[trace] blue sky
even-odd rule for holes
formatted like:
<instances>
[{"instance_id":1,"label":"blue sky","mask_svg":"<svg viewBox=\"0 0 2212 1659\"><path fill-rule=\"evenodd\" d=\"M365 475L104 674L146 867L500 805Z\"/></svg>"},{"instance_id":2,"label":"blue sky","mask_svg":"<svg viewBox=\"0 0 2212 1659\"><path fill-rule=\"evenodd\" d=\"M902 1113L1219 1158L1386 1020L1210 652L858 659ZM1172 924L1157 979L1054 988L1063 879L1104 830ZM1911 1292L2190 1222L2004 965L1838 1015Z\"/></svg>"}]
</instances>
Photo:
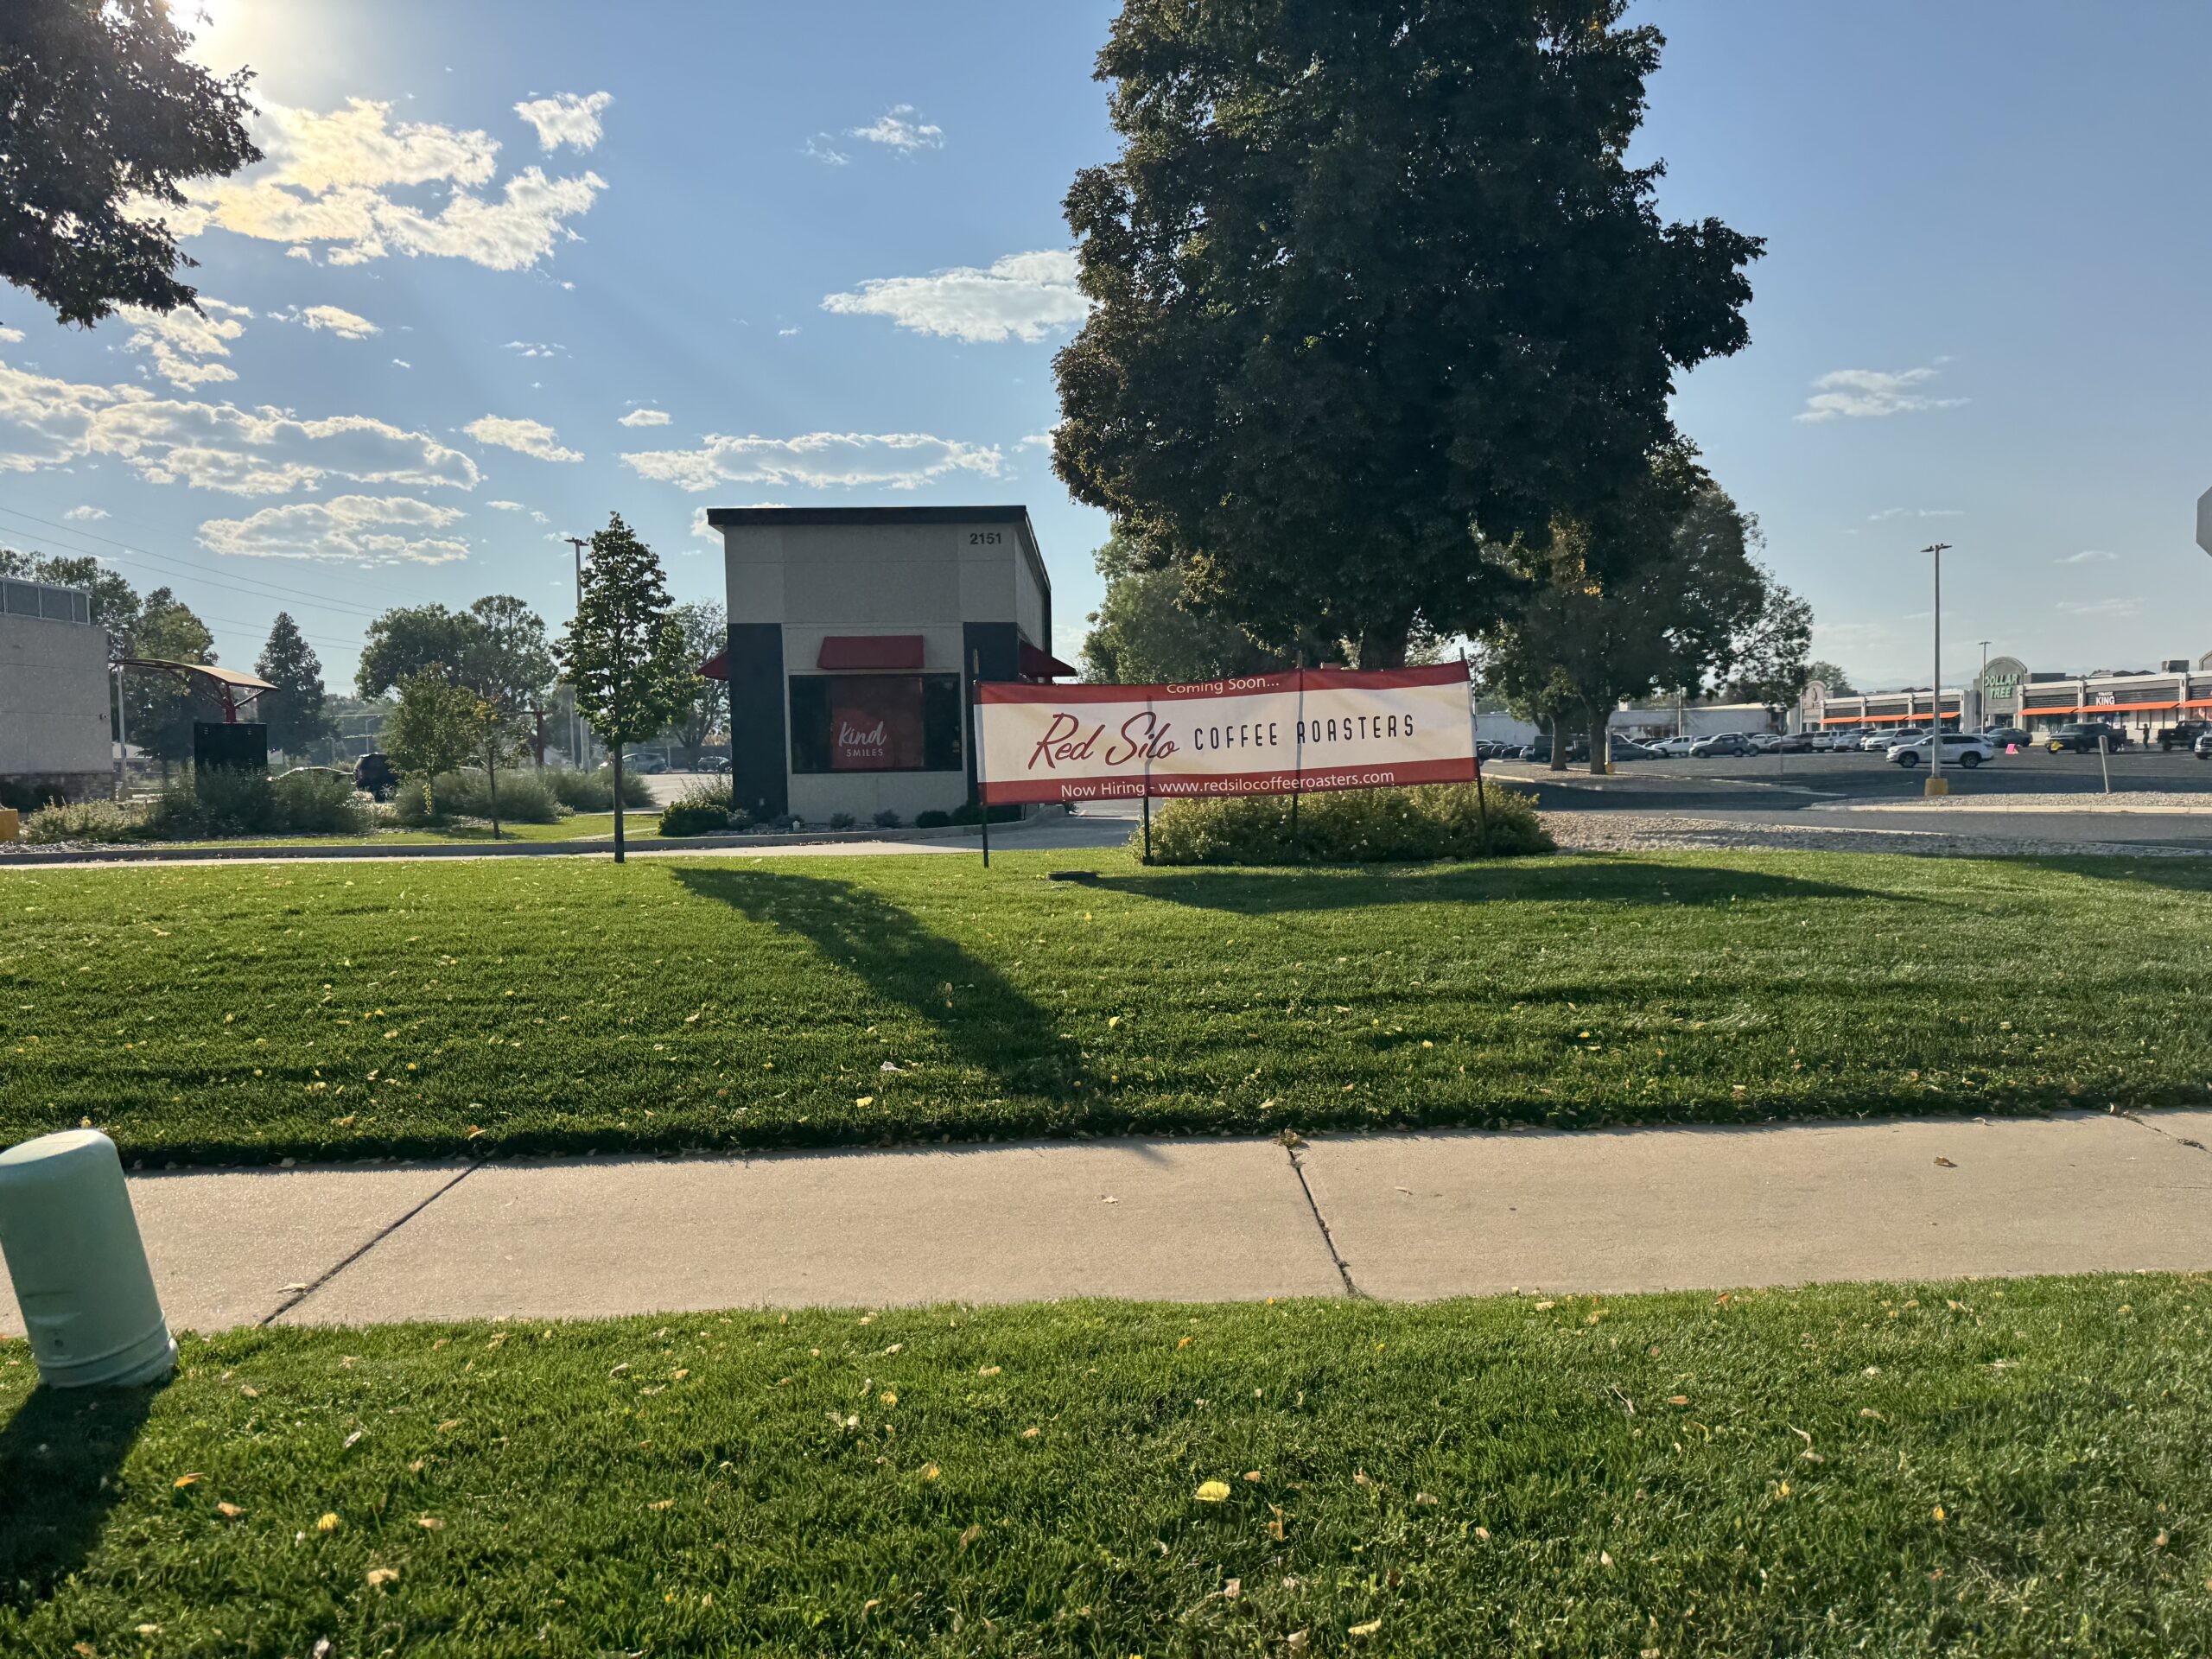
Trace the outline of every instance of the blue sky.
<instances>
[{"instance_id":1,"label":"blue sky","mask_svg":"<svg viewBox=\"0 0 2212 1659\"><path fill-rule=\"evenodd\" d=\"M679 598L719 597L720 563L693 521L709 505L1026 501L1051 563L1064 649L1098 593L1089 560L1104 521L1067 500L1038 440L1056 417L1050 362L1077 315L1058 204L1074 169L1112 153L1103 92L1089 73L1114 7L1105 0L632 6L212 0L200 56L255 67L266 163L194 200L188 228L209 315L61 330L15 289L0 304L0 542L111 556L141 588L172 584L213 621L224 660L250 662L277 608L291 608L342 685L366 618L389 605L512 591L566 619L571 533L621 511L664 555ZM1926 678L1929 540L1947 540L1947 674L1977 662L1982 637L2040 667L2128 666L2212 648L2212 561L2191 544L2194 498L2212 482L2202 290L2209 240L2200 66L2212 60L2212 8L2143 0L2115 31L2075 4L1781 6L1744 0L1652 0L1642 10L1670 36L1642 151L1669 162L1662 209L1765 235L1748 351L1685 380L1677 414L1725 485L1763 520L1776 568L1815 606L1819 650L1872 683Z\"/></svg>"}]
</instances>

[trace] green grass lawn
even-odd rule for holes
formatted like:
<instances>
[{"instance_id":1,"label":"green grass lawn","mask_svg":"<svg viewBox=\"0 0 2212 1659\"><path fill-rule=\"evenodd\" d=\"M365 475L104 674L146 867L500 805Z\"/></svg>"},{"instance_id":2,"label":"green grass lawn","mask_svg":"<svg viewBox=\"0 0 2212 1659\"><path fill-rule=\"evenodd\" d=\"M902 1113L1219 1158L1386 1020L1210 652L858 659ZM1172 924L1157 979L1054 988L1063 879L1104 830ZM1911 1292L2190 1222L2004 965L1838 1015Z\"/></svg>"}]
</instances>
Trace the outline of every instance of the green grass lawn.
<instances>
[{"instance_id":1,"label":"green grass lawn","mask_svg":"<svg viewBox=\"0 0 2212 1659\"><path fill-rule=\"evenodd\" d=\"M1010 1309L742 1315L308 1332L257 1330L184 1343L182 1375L157 1392L35 1394L22 1344L0 1344L0 1651L34 1654L334 1655L1132 1654L2163 1656L2212 1652L2209 1287L2200 1274L1387 1307L1356 1302L1200 1308L1074 1303Z\"/></svg>"},{"instance_id":2,"label":"green grass lawn","mask_svg":"<svg viewBox=\"0 0 2212 1659\"><path fill-rule=\"evenodd\" d=\"M1115 852L875 859L741 857L612 864L582 861L16 871L0 876L0 1136L91 1121L149 1161L878 1141L888 1138L1445 1123L1754 1121L1788 1116L2202 1103L2212 1096L2212 864L2185 860L1964 861L1780 853L1572 857L1409 870L1153 870ZM1095 886L1048 881L1048 870L1081 861L1103 872Z\"/></svg>"}]
</instances>

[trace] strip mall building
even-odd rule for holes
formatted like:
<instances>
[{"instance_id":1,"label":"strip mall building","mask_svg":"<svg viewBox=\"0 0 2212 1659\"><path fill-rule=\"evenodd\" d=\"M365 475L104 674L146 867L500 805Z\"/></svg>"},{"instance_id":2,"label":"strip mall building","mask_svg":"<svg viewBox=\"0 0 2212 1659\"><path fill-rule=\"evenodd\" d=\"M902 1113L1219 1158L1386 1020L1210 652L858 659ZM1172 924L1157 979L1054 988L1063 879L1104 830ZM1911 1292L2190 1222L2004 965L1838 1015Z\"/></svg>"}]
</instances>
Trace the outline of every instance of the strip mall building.
<instances>
[{"instance_id":1,"label":"strip mall building","mask_svg":"<svg viewBox=\"0 0 2212 1659\"><path fill-rule=\"evenodd\" d=\"M2192 663L2187 658L2167 659L2155 671L2098 671L2087 674L2034 671L2012 656L1993 658L1976 683L1934 693L1924 689L1834 697L1818 682L1808 687L1798 710L1804 729L1856 726L1879 728L1927 722L1938 702L1945 725L1972 730L2011 724L2037 733L2079 721L2102 721L2124 729L2138 741L2150 741L2159 729L2185 720L2212 719L2212 652Z\"/></svg>"},{"instance_id":2,"label":"strip mall building","mask_svg":"<svg viewBox=\"0 0 2212 1659\"><path fill-rule=\"evenodd\" d=\"M1051 586L1026 506L709 509L706 522L724 538L729 641L719 669L730 685L733 798L759 821L790 814L813 823L846 813L864 824L883 811L910 820L918 811L956 810L976 797L969 718L973 682L1044 682L1076 672L1051 655Z\"/></svg>"}]
</instances>

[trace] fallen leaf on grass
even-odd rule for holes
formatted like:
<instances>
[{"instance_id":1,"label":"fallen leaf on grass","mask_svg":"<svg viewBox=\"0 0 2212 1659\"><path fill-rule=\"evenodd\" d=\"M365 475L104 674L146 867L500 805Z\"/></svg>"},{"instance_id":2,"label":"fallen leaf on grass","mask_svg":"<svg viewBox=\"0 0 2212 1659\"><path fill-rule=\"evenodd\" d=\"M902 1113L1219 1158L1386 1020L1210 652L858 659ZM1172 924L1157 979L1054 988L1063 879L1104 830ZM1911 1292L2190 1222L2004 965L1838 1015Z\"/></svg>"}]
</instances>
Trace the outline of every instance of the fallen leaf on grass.
<instances>
[{"instance_id":1,"label":"fallen leaf on grass","mask_svg":"<svg viewBox=\"0 0 2212 1659\"><path fill-rule=\"evenodd\" d=\"M339 1529L340 1522L339 1516L334 1512L327 1512L317 1519L316 1529L319 1533L327 1534L334 1532Z\"/></svg>"},{"instance_id":2,"label":"fallen leaf on grass","mask_svg":"<svg viewBox=\"0 0 2212 1659\"><path fill-rule=\"evenodd\" d=\"M432 1531L442 1529L444 1524L441 1518L428 1515L417 1517L417 1525L423 1529Z\"/></svg>"},{"instance_id":3,"label":"fallen leaf on grass","mask_svg":"<svg viewBox=\"0 0 2212 1659\"><path fill-rule=\"evenodd\" d=\"M1382 1621L1379 1618L1363 1624L1349 1627L1347 1632L1349 1636L1363 1637L1371 1636L1380 1631Z\"/></svg>"},{"instance_id":4,"label":"fallen leaf on grass","mask_svg":"<svg viewBox=\"0 0 2212 1659\"><path fill-rule=\"evenodd\" d=\"M664 1511L673 1507L674 1499L664 1499L652 1502L647 1505L649 1510Z\"/></svg>"},{"instance_id":5,"label":"fallen leaf on grass","mask_svg":"<svg viewBox=\"0 0 2212 1659\"><path fill-rule=\"evenodd\" d=\"M398 1580L400 1574L398 1569L391 1567L371 1568L366 1576L370 1587L380 1588Z\"/></svg>"},{"instance_id":6,"label":"fallen leaf on grass","mask_svg":"<svg viewBox=\"0 0 2212 1659\"><path fill-rule=\"evenodd\" d=\"M174 1487L179 1490L187 1488L204 1479L204 1475L198 1472L188 1472L175 1479Z\"/></svg>"},{"instance_id":7,"label":"fallen leaf on grass","mask_svg":"<svg viewBox=\"0 0 2212 1659\"><path fill-rule=\"evenodd\" d=\"M1228 1483L1217 1479L1210 1479L1202 1483L1192 1494L1195 1501L1217 1503L1226 1501L1231 1492Z\"/></svg>"},{"instance_id":8,"label":"fallen leaf on grass","mask_svg":"<svg viewBox=\"0 0 2212 1659\"><path fill-rule=\"evenodd\" d=\"M1417 1492L1414 1496L1414 1502L1418 1506L1436 1506L1441 1501L1433 1494L1423 1492Z\"/></svg>"},{"instance_id":9,"label":"fallen leaf on grass","mask_svg":"<svg viewBox=\"0 0 2212 1659\"><path fill-rule=\"evenodd\" d=\"M1937 1166L1948 1168L1955 1168L1958 1166L1947 1157L1938 1155L1933 1161Z\"/></svg>"},{"instance_id":10,"label":"fallen leaf on grass","mask_svg":"<svg viewBox=\"0 0 2212 1659\"><path fill-rule=\"evenodd\" d=\"M857 1108L863 1108L872 1105L874 1102L874 1096L864 1096L856 1098L855 1103Z\"/></svg>"},{"instance_id":11,"label":"fallen leaf on grass","mask_svg":"<svg viewBox=\"0 0 2212 1659\"><path fill-rule=\"evenodd\" d=\"M226 1501L219 1503L216 1506L217 1512L226 1519L235 1519L245 1513L242 1507Z\"/></svg>"},{"instance_id":12,"label":"fallen leaf on grass","mask_svg":"<svg viewBox=\"0 0 2212 1659\"><path fill-rule=\"evenodd\" d=\"M963 1551L980 1537L983 1529L981 1523L972 1523L959 1535L958 1548Z\"/></svg>"},{"instance_id":13,"label":"fallen leaf on grass","mask_svg":"<svg viewBox=\"0 0 2212 1659\"><path fill-rule=\"evenodd\" d=\"M978 1376L986 1377L1001 1375L1002 1368L997 1365L990 1365L979 1368Z\"/></svg>"}]
</instances>

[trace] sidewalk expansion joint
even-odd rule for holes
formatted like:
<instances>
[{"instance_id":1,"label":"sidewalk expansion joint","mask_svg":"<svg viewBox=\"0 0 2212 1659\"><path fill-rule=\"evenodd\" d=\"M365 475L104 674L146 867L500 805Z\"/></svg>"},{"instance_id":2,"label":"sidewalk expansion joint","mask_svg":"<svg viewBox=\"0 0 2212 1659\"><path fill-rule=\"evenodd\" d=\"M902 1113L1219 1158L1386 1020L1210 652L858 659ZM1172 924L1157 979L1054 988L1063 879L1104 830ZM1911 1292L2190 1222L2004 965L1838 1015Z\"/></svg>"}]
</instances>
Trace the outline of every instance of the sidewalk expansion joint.
<instances>
[{"instance_id":1,"label":"sidewalk expansion joint","mask_svg":"<svg viewBox=\"0 0 2212 1659\"><path fill-rule=\"evenodd\" d=\"M1300 1160L1297 1147L1287 1143L1285 1147L1291 1168L1295 1174L1332 1261L1337 1270L1347 1297L1357 1300L1365 1299L1355 1283L1348 1265L1338 1251L1327 1221L1320 1211Z\"/></svg>"},{"instance_id":2,"label":"sidewalk expansion joint","mask_svg":"<svg viewBox=\"0 0 2212 1659\"><path fill-rule=\"evenodd\" d=\"M480 1161L472 1162L396 1218L373 1233L367 1240L302 1287L288 1294L279 1304L257 1323L267 1327L317 1293L333 1280L483 1166Z\"/></svg>"},{"instance_id":3,"label":"sidewalk expansion joint","mask_svg":"<svg viewBox=\"0 0 2212 1659\"><path fill-rule=\"evenodd\" d=\"M2212 1151L2203 1142L2190 1137L2174 1135L2149 1120L2135 1110L2122 1110L2117 1115L2183 1147L2202 1152Z\"/></svg>"}]
</instances>

